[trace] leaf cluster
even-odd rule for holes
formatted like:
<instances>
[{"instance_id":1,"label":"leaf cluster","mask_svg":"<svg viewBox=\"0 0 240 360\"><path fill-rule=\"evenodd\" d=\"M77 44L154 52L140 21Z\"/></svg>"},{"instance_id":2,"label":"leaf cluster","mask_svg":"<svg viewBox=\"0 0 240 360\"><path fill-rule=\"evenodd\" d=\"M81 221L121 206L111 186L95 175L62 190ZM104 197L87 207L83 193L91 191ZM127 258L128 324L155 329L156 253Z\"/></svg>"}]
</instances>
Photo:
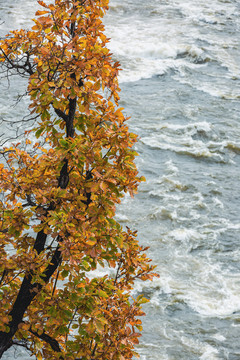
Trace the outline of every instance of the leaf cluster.
<instances>
[{"instance_id":1,"label":"leaf cluster","mask_svg":"<svg viewBox=\"0 0 240 360\"><path fill-rule=\"evenodd\" d=\"M140 306L146 301L141 296L134 300L131 295L135 279L150 280L156 275L144 248L140 246L136 238L136 232L123 228L114 218L116 206L127 191L132 196L137 190L138 183L144 179L139 177L134 161L136 153L132 148L138 137L129 132L123 110L118 104L120 90L117 78L120 63L114 63L106 46L108 42L101 19L108 6L108 0L57 0L48 6L42 1L38 1L44 10L37 11L33 26L30 31L22 30L12 31L5 39L0 41L0 62L9 74L17 73L28 78L28 90L31 114L38 116L38 125L27 134L35 141L26 140L30 151L17 144L3 150L6 165L0 165L0 300L0 356L13 343L25 346L39 359L132 359L136 354L134 348L142 329L139 317L145 314ZM36 140L45 137L45 147ZM101 277L100 268L105 272Z\"/></svg>"}]
</instances>

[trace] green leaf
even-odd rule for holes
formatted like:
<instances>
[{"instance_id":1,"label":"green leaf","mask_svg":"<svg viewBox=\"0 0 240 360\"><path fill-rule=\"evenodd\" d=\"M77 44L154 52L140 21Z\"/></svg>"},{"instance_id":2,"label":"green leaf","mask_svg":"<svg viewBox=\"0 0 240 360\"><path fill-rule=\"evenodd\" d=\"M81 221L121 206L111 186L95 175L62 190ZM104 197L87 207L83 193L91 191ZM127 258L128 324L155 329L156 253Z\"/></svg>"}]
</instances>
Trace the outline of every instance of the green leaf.
<instances>
[{"instance_id":1,"label":"green leaf","mask_svg":"<svg viewBox=\"0 0 240 360\"><path fill-rule=\"evenodd\" d=\"M108 294L102 290L99 290L98 293L99 296L104 298L108 298Z\"/></svg>"},{"instance_id":2,"label":"green leaf","mask_svg":"<svg viewBox=\"0 0 240 360\"><path fill-rule=\"evenodd\" d=\"M60 139L59 142L60 145L66 149L70 148L69 147L69 144L67 140L64 139Z\"/></svg>"},{"instance_id":3,"label":"green leaf","mask_svg":"<svg viewBox=\"0 0 240 360\"><path fill-rule=\"evenodd\" d=\"M69 273L70 272L64 269L61 274L63 276L61 277L65 277L64 278L68 276Z\"/></svg>"},{"instance_id":4,"label":"green leaf","mask_svg":"<svg viewBox=\"0 0 240 360\"><path fill-rule=\"evenodd\" d=\"M38 139L42 133L43 133L45 129L46 128L42 127L38 129L35 134L35 135Z\"/></svg>"}]
</instances>

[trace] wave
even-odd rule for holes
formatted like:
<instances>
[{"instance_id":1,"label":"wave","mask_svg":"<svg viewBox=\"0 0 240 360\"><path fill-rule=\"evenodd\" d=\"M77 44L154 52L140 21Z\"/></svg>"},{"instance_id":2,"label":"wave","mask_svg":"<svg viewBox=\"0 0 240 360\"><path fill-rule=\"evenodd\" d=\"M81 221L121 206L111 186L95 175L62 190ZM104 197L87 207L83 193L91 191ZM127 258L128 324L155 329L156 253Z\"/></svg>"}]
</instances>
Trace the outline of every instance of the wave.
<instances>
[{"instance_id":1,"label":"wave","mask_svg":"<svg viewBox=\"0 0 240 360\"><path fill-rule=\"evenodd\" d=\"M239 154L240 150L240 145L237 140L227 139L222 139L215 130L215 126L205 121L200 122L193 122L186 124L172 124L168 122L163 122L159 124L150 125L150 127L146 125L144 130L151 130L151 134L146 136L143 135L140 140L144 144L153 149L156 149L170 151L182 155L190 156L196 158L210 159L216 162L231 163L234 161L235 154Z\"/></svg>"},{"instance_id":2,"label":"wave","mask_svg":"<svg viewBox=\"0 0 240 360\"><path fill-rule=\"evenodd\" d=\"M190 68L212 64L226 68L226 76L239 78L238 44L232 35L235 22L237 27L237 9L235 4L225 5L214 0L210 7L206 2L202 1L193 4L192 0L184 1L176 1L173 5L166 2L158 4L150 2L147 7L142 1L135 8L131 1L124 3L112 2L110 14L105 20L107 33L111 39L109 46L115 58L121 62L123 71L120 75L120 82L131 82L152 77L156 75L163 75L173 70L179 72L183 67ZM224 32L226 27L230 32ZM229 98L227 93L225 98Z\"/></svg>"}]
</instances>

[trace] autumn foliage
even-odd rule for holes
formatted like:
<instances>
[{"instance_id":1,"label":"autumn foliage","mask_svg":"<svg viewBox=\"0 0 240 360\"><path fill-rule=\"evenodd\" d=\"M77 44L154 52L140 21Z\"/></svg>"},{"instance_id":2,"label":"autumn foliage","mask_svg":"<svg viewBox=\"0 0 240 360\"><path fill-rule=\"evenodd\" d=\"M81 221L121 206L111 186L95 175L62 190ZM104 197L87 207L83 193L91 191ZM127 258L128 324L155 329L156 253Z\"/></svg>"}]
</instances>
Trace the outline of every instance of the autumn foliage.
<instances>
[{"instance_id":1,"label":"autumn foliage","mask_svg":"<svg viewBox=\"0 0 240 360\"><path fill-rule=\"evenodd\" d=\"M119 89L118 81L119 63L113 61L106 45L108 41L103 32L104 28L101 19L108 7L108 0L55 0L54 5L38 1L42 9L36 12L33 26L30 31L22 30L13 31L0 42L0 61L2 69L9 78L14 74L29 78L27 91L30 101L30 116L35 117L37 125L27 135L25 146L21 143L2 149L3 160L0 169L0 356L14 344L24 346L39 359L85 359L118 360L131 359L136 355L134 348L142 329L140 317L144 314L140 305L146 301L142 296L132 298L131 293L135 279L148 280L154 276L153 267L136 238L136 233L122 227L114 218L116 205L126 193L134 194L140 181L134 161L135 152L132 148L136 140L136 135L129 132L122 109L118 107Z\"/></svg>"}]
</instances>

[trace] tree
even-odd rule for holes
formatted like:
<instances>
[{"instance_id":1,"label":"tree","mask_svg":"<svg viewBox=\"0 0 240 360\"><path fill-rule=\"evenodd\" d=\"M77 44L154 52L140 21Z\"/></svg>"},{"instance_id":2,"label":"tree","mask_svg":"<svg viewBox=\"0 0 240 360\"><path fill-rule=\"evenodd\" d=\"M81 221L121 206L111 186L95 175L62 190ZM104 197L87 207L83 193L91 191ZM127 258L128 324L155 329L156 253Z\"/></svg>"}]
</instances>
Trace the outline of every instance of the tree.
<instances>
[{"instance_id":1,"label":"tree","mask_svg":"<svg viewBox=\"0 0 240 360\"><path fill-rule=\"evenodd\" d=\"M37 12L32 29L13 31L0 41L0 59L3 73L10 79L13 74L28 78L29 116L37 121L35 128L26 132L25 146L20 142L2 150L3 162L0 166L0 185L1 189L0 220L0 356L14 344L24 346L39 359L131 359L135 354L134 347L137 343L141 326L140 316L144 315L141 306L147 300L140 296L135 299L131 297L134 281L152 279L154 267L146 255L146 249L138 244L136 233L122 227L114 218L116 206L127 191L133 196L140 180L134 161L135 152L132 148L137 139L136 135L129 132L122 109L118 107L119 89L118 80L119 62L114 63L106 46L108 40L104 34L101 19L108 7L108 0L57 0L49 5L39 0L42 10ZM106 270L103 276L98 275L99 265Z\"/></svg>"}]
</instances>

